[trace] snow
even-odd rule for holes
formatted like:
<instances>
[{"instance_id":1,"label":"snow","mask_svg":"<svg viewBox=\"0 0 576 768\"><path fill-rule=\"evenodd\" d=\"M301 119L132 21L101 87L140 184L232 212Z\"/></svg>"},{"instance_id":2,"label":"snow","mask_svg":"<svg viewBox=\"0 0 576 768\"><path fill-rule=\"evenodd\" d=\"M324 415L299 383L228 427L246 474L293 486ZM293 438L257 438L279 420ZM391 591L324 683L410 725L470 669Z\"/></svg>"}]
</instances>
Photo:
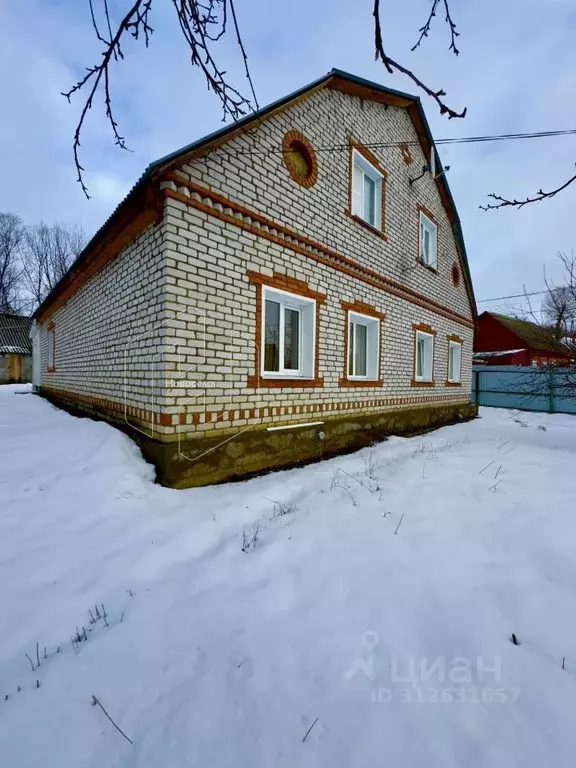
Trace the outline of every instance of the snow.
<instances>
[{"instance_id":1,"label":"snow","mask_svg":"<svg viewBox=\"0 0 576 768\"><path fill-rule=\"evenodd\" d=\"M570 766L576 746L573 709L576 692L576 555L575 481L576 418L483 409L480 419L409 439L393 438L352 455L239 483L176 492L153 484L154 473L128 438L108 425L66 415L21 386L0 386L0 762L9 768L145 768L269 766L448 768ZM243 528L249 538L259 522L256 545L242 552ZM94 695L133 745L123 737L92 699ZM70 639L85 627L87 639L73 645Z\"/></svg>"},{"instance_id":2,"label":"snow","mask_svg":"<svg viewBox=\"0 0 576 768\"><path fill-rule=\"evenodd\" d=\"M473 356L475 360L476 359L481 359L509 355L527 351L525 347L521 349L501 350L496 351L482 352L475 352Z\"/></svg>"}]
</instances>

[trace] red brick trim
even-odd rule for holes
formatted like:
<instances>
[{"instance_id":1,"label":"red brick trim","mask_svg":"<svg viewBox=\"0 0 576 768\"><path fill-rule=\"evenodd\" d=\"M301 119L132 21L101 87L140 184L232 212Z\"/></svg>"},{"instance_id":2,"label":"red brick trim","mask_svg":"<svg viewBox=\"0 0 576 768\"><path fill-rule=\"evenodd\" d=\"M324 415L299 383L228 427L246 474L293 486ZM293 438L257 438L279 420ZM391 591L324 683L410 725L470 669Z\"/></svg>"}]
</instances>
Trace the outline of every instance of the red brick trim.
<instances>
[{"instance_id":1,"label":"red brick trim","mask_svg":"<svg viewBox=\"0 0 576 768\"><path fill-rule=\"evenodd\" d=\"M367 148L350 137L348 138L349 150L348 189L348 201L346 214L354 221L385 240L387 240L386 233L386 206L387 180L388 176L387 172L373 153ZM352 200L353 188L353 161L354 149L382 175L381 196L381 228L374 227L357 215L353 214Z\"/></svg>"},{"instance_id":2,"label":"red brick trim","mask_svg":"<svg viewBox=\"0 0 576 768\"><path fill-rule=\"evenodd\" d=\"M373 226L360 217L353 214L348 210L346 213L348 217L356 223L364 227L377 236L386 241L388 240L386 234L381 230Z\"/></svg>"},{"instance_id":3,"label":"red brick trim","mask_svg":"<svg viewBox=\"0 0 576 768\"><path fill-rule=\"evenodd\" d=\"M383 177L386 181L388 175L387 172L378 159L369 149L351 137L349 137L348 142L351 150L354 149L366 159L366 161L372 165Z\"/></svg>"},{"instance_id":4,"label":"red brick trim","mask_svg":"<svg viewBox=\"0 0 576 768\"><path fill-rule=\"evenodd\" d=\"M458 264L454 262L451 269L451 274L452 282L455 287L458 287L460 283L460 270Z\"/></svg>"},{"instance_id":5,"label":"red brick trim","mask_svg":"<svg viewBox=\"0 0 576 768\"><path fill-rule=\"evenodd\" d=\"M384 386L384 382L380 375L378 380L360 380L350 379L346 376L339 378L338 386L342 388L368 388L370 387L380 389Z\"/></svg>"},{"instance_id":6,"label":"red brick trim","mask_svg":"<svg viewBox=\"0 0 576 768\"><path fill-rule=\"evenodd\" d=\"M344 362L343 375L339 380L339 387L349 388L366 387L382 388L384 383L381 375L382 356L381 352L382 346L382 322L385 318L385 314L380 312L372 305L359 301L350 302L342 300L340 302L341 306L344 311ZM366 380L350 379L348 372L349 317L349 312L353 311L379 320L378 344L379 354L378 373L377 380Z\"/></svg>"},{"instance_id":7,"label":"red brick trim","mask_svg":"<svg viewBox=\"0 0 576 768\"><path fill-rule=\"evenodd\" d=\"M305 188L310 188L316 183L318 174L318 164L316 154L311 143L303 134L293 129L284 136L282 144L282 150L284 163L292 179L301 186ZM298 171L294 164L293 157L294 150L300 152L305 158L308 167L308 171L307 175L303 177Z\"/></svg>"},{"instance_id":8,"label":"red brick trim","mask_svg":"<svg viewBox=\"0 0 576 768\"><path fill-rule=\"evenodd\" d=\"M423 406L446 402L469 402L465 399L458 398L456 394L449 394L420 396L373 398L369 399L327 403L323 402L268 406L245 409L231 408L225 411L197 412L192 413L192 423L196 425L211 422L255 419L264 420L281 416L307 416L325 414L337 414L343 411L353 411L387 407L415 405ZM287 421L288 425L295 422Z\"/></svg>"},{"instance_id":9,"label":"red brick trim","mask_svg":"<svg viewBox=\"0 0 576 768\"><path fill-rule=\"evenodd\" d=\"M411 328L415 331L421 331L429 334L435 336L437 335L437 331L432 328L429 324L420 323L418 324L413 324Z\"/></svg>"},{"instance_id":10,"label":"red brick trim","mask_svg":"<svg viewBox=\"0 0 576 768\"><path fill-rule=\"evenodd\" d=\"M62 403L90 413L96 413L106 418L131 424L125 420L129 417L135 422L150 429L152 424L172 427L176 428L183 425L201 425L205 423L257 419L262 420L274 417L299 415L304 417L322 414L337 414L343 411L354 411L387 407L417 405L425 406L446 402L469 402L452 394L420 396L374 398L358 401L305 403L284 405L280 403L274 406L245 408L231 408L227 410L215 411L160 413L97 397L83 395L42 385L41 390ZM200 429L197 434L203 435ZM212 431L205 434L213 435Z\"/></svg>"},{"instance_id":11,"label":"red brick trim","mask_svg":"<svg viewBox=\"0 0 576 768\"><path fill-rule=\"evenodd\" d=\"M161 413L95 396L90 396L50 387L42 386L41 390L70 405L92 412L96 412L116 420L124 421L126 417L131 417L137 422L146 426L155 425L172 426L176 424L178 414Z\"/></svg>"},{"instance_id":12,"label":"red brick trim","mask_svg":"<svg viewBox=\"0 0 576 768\"><path fill-rule=\"evenodd\" d=\"M399 144L399 148L401 152L404 164L409 165L413 163L413 157L410 149L407 143Z\"/></svg>"},{"instance_id":13,"label":"red brick trim","mask_svg":"<svg viewBox=\"0 0 576 768\"><path fill-rule=\"evenodd\" d=\"M309 289L308 282L300 280L282 273L274 272L272 276L265 274L256 272L252 270L247 270L246 274L250 283L256 285L265 285L269 287L294 293L303 297L313 299L320 304L324 303L326 299L326 294Z\"/></svg>"},{"instance_id":14,"label":"red brick trim","mask_svg":"<svg viewBox=\"0 0 576 768\"><path fill-rule=\"evenodd\" d=\"M434 377L434 367L436 352L436 339L437 331L435 330L429 325L425 323L412 324L413 334L413 375L409 386L416 388L434 388L436 384ZM416 380L416 336L417 332L425 333L433 336L432 357L432 381L420 381Z\"/></svg>"},{"instance_id":15,"label":"red brick trim","mask_svg":"<svg viewBox=\"0 0 576 768\"><path fill-rule=\"evenodd\" d=\"M360 301L348 302L341 299L340 303L343 310L357 312L364 315L376 318L383 321L385 317L385 313L379 312L373 305Z\"/></svg>"},{"instance_id":16,"label":"red brick trim","mask_svg":"<svg viewBox=\"0 0 576 768\"><path fill-rule=\"evenodd\" d=\"M237 227L289 249L313 260L418 306L450 319L465 327L474 328L473 320L451 310L399 283L371 270L315 241L240 205L217 193L186 180L174 173L167 173L165 177L193 193L189 195L170 189L161 190L164 196L178 201Z\"/></svg>"},{"instance_id":17,"label":"red brick trim","mask_svg":"<svg viewBox=\"0 0 576 768\"><path fill-rule=\"evenodd\" d=\"M461 337L457 335L451 334L446 337L448 342L451 341L461 344L465 343L464 342L464 341Z\"/></svg>"},{"instance_id":18,"label":"red brick trim","mask_svg":"<svg viewBox=\"0 0 576 768\"><path fill-rule=\"evenodd\" d=\"M255 373L248 376L247 381L247 388L312 388L323 387L325 381L319 375L320 325L320 307L326 299L326 294L321 293L311 290L306 282L280 273L275 272L272 276L248 270L246 274L250 283L256 286L255 337L254 341L255 357ZM315 346L314 377L310 379L281 377L275 378L264 377L260 374L261 368L262 328L262 285L293 293L316 301L315 321Z\"/></svg>"},{"instance_id":19,"label":"red brick trim","mask_svg":"<svg viewBox=\"0 0 576 768\"><path fill-rule=\"evenodd\" d=\"M417 205L417 210L425 215L429 219L438 227L439 225L436 217L432 211L426 207L420 204Z\"/></svg>"}]
</instances>

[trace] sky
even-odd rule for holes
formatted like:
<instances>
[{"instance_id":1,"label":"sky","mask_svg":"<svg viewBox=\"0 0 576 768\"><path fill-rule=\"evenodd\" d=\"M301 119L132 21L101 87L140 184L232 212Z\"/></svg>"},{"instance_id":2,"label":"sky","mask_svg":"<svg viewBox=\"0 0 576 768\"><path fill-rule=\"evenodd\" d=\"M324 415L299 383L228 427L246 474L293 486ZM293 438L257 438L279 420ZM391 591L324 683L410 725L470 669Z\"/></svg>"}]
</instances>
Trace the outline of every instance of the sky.
<instances>
[{"instance_id":1,"label":"sky","mask_svg":"<svg viewBox=\"0 0 576 768\"><path fill-rule=\"evenodd\" d=\"M95 39L87 0L1 0L0 11L0 210L18 213L28 224L40 220L79 223L90 233L98 229L150 162L222 126L220 105L191 63L170 2L153 1L151 23L155 31L148 49L133 40L126 45L124 61L112 70L112 91L121 131L131 152L116 148L100 100L91 110L82 139L81 157L92 199L86 201L77 182L72 153L73 134L83 99L75 98L70 106L62 95L98 57L103 45ZM469 108L465 120L446 120L433 101L420 93L435 138L576 128L576 54L572 43L576 28L576 6L572 0L498 0L451 0L451 11L460 33L458 58L449 52L449 33L439 12L429 37L417 51L409 52L430 9L430 0L382 0L383 35L389 54L411 68L433 87L446 89L446 101L456 109ZM550 200L516 210L480 211L490 191L517 198L555 187L575 173L576 135L549 139L445 146L439 149L461 219L479 309L511 311L527 306L525 300L485 302L481 300L544 289L544 273L554 281L561 277L556 253L575 249L576 185ZM337 67L399 90L417 93L417 88L405 76L388 74L381 63L374 62L372 0L236 0L236 8L260 106L275 100ZM217 49L235 83L248 92L237 50L230 35ZM109 0L113 22L123 17L133 0Z\"/></svg>"}]
</instances>

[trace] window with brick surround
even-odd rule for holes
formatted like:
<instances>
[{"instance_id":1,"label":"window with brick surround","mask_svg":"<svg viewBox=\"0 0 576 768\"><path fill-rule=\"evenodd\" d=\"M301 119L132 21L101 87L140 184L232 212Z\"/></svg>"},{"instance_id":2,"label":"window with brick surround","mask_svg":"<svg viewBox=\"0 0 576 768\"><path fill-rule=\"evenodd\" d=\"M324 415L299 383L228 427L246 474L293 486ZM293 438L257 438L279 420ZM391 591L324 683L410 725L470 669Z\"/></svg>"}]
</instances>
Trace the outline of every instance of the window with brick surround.
<instances>
[{"instance_id":1,"label":"window with brick surround","mask_svg":"<svg viewBox=\"0 0 576 768\"><path fill-rule=\"evenodd\" d=\"M264 286L262 293L262 376L266 378L294 377L314 378L315 330L316 300Z\"/></svg>"},{"instance_id":2,"label":"window with brick surround","mask_svg":"<svg viewBox=\"0 0 576 768\"><path fill-rule=\"evenodd\" d=\"M435 269L437 268L437 225L426 214L420 211L419 232L419 259L425 265Z\"/></svg>"},{"instance_id":3,"label":"window with brick surround","mask_svg":"<svg viewBox=\"0 0 576 768\"><path fill-rule=\"evenodd\" d=\"M379 353L380 323L378 319L354 312L348 312L348 360L347 374L349 379L377 380L379 369Z\"/></svg>"},{"instance_id":4,"label":"window with brick surround","mask_svg":"<svg viewBox=\"0 0 576 768\"><path fill-rule=\"evenodd\" d=\"M415 382L433 382L434 335L421 331L416 331L415 338Z\"/></svg>"},{"instance_id":5,"label":"window with brick surround","mask_svg":"<svg viewBox=\"0 0 576 768\"><path fill-rule=\"evenodd\" d=\"M357 216L376 229L382 229L382 211L383 177L381 172L377 169L361 154L354 148L352 154L352 215Z\"/></svg>"},{"instance_id":6,"label":"window with brick surround","mask_svg":"<svg viewBox=\"0 0 576 768\"><path fill-rule=\"evenodd\" d=\"M55 331L53 326L48 328L47 333L47 367L48 371L55 371Z\"/></svg>"},{"instance_id":7,"label":"window with brick surround","mask_svg":"<svg viewBox=\"0 0 576 768\"><path fill-rule=\"evenodd\" d=\"M448 383L460 383L461 379L461 365L462 343L450 340L448 343Z\"/></svg>"}]
</instances>

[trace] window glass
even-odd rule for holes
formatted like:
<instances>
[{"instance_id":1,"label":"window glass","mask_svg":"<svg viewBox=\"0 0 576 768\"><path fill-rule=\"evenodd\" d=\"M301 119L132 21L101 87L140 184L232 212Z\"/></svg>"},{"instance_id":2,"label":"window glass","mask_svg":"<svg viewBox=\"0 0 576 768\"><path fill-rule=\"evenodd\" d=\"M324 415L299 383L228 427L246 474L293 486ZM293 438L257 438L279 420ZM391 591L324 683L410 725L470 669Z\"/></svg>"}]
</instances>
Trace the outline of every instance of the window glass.
<instances>
[{"instance_id":1,"label":"window glass","mask_svg":"<svg viewBox=\"0 0 576 768\"><path fill-rule=\"evenodd\" d=\"M349 375L354 375L355 344L355 324L351 321L349 324L349 349L348 372Z\"/></svg>"},{"instance_id":2,"label":"window glass","mask_svg":"<svg viewBox=\"0 0 576 768\"><path fill-rule=\"evenodd\" d=\"M355 151L353 155L352 180L352 214L359 217L376 228L381 228L382 224L381 217L381 202L383 190L382 174L374 167L359 153Z\"/></svg>"},{"instance_id":3,"label":"window glass","mask_svg":"<svg viewBox=\"0 0 576 768\"><path fill-rule=\"evenodd\" d=\"M279 343L280 337L280 304L274 301L266 300L265 305L265 343L264 370L272 372L279 371L280 351Z\"/></svg>"},{"instance_id":4,"label":"window glass","mask_svg":"<svg viewBox=\"0 0 576 768\"><path fill-rule=\"evenodd\" d=\"M435 224L430 219L420 212L420 258L423 263L433 267L437 266L437 229Z\"/></svg>"},{"instance_id":5,"label":"window glass","mask_svg":"<svg viewBox=\"0 0 576 768\"><path fill-rule=\"evenodd\" d=\"M449 347L449 373L448 377L450 381L456 382L460 381L461 375L461 344L454 342L450 342Z\"/></svg>"},{"instance_id":6,"label":"window glass","mask_svg":"<svg viewBox=\"0 0 576 768\"><path fill-rule=\"evenodd\" d=\"M363 217L367 222L373 226L375 226L376 194L376 181L372 178L365 174L364 177L364 208Z\"/></svg>"},{"instance_id":7,"label":"window glass","mask_svg":"<svg viewBox=\"0 0 576 768\"><path fill-rule=\"evenodd\" d=\"M424 381L433 381L433 372L432 368L433 362L433 336L426 333L417 332L416 337L416 356L415 375L417 380Z\"/></svg>"},{"instance_id":8,"label":"window glass","mask_svg":"<svg viewBox=\"0 0 576 768\"><path fill-rule=\"evenodd\" d=\"M362 324L354 324L356 341L355 346L355 366L354 375L359 376L367 376L367 326Z\"/></svg>"},{"instance_id":9,"label":"window glass","mask_svg":"<svg viewBox=\"0 0 576 768\"><path fill-rule=\"evenodd\" d=\"M47 365L48 368L54 368L54 362L55 342L54 329L49 329L47 337L48 342Z\"/></svg>"},{"instance_id":10,"label":"window glass","mask_svg":"<svg viewBox=\"0 0 576 768\"><path fill-rule=\"evenodd\" d=\"M300 314L298 310L289 308L285 308L284 321L284 369L299 370L299 344Z\"/></svg>"},{"instance_id":11,"label":"window glass","mask_svg":"<svg viewBox=\"0 0 576 768\"><path fill-rule=\"evenodd\" d=\"M315 369L316 302L310 298L263 286L262 293L263 325L261 339L261 374L276 374L277 376L313 378Z\"/></svg>"},{"instance_id":12,"label":"window glass","mask_svg":"<svg viewBox=\"0 0 576 768\"><path fill-rule=\"evenodd\" d=\"M377 380L379 374L380 320L350 311L348 323L348 354L347 369L349 377L366 378L370 380Z\"/></svg>"},{"instance_id":13,"label":"window glass","mask_svg":"<svg viewBox=\"0 0 576 768\"><path fill-rule=\"evenodd\" d=\"M423 378L424 374L424 367L425 345L425 340L423 336L418 336L417 341L417 357L416 374L418 378Z\"/></svg>"}]
</instances>

